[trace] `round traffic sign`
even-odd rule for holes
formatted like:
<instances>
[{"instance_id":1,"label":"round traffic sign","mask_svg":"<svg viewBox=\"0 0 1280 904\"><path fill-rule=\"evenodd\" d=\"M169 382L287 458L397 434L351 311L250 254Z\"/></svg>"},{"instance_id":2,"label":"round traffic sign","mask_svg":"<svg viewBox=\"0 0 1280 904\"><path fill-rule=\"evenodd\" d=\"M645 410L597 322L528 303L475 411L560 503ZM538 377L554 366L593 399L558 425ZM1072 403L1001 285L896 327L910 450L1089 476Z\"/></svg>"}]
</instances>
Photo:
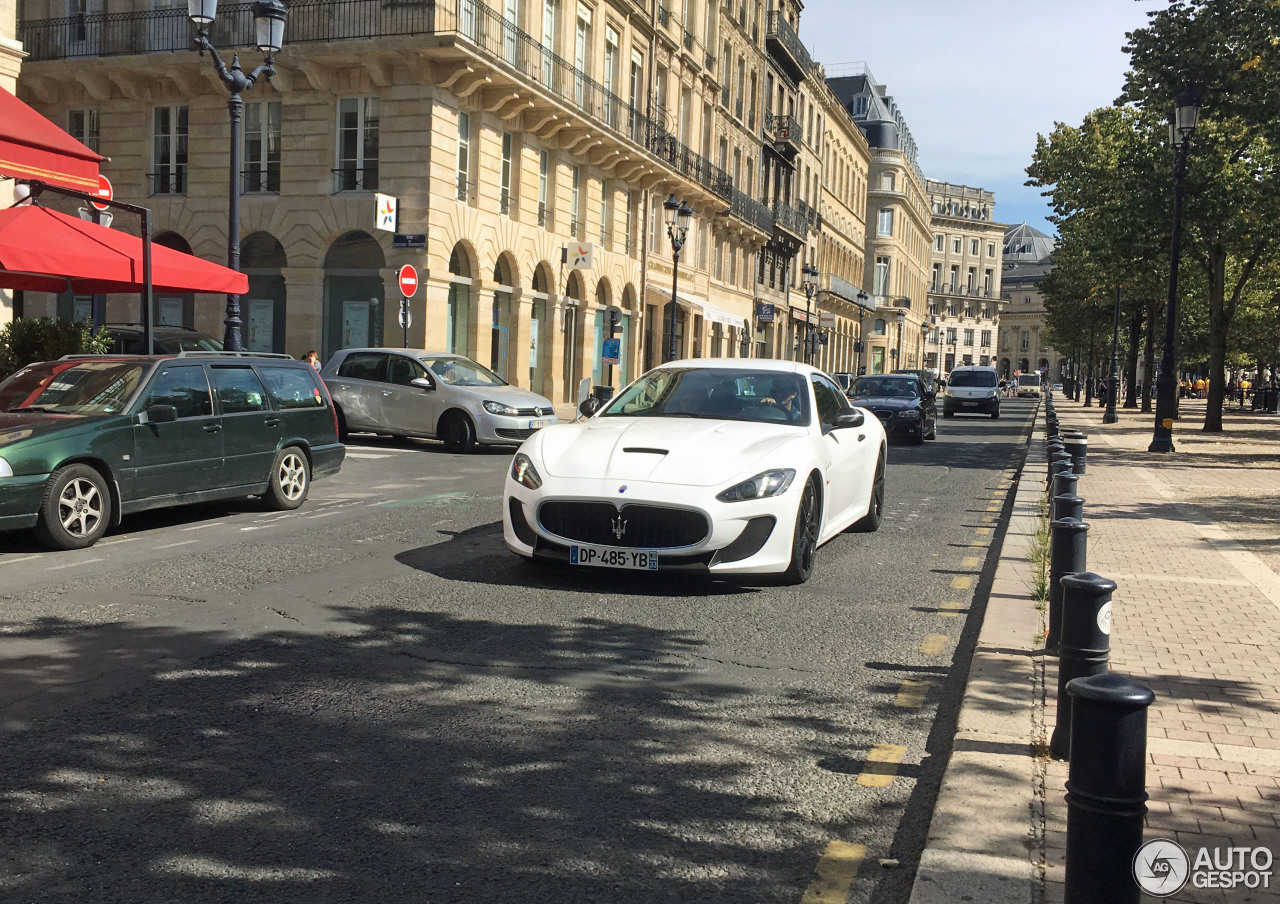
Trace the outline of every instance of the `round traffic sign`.
<instances>
[{"instance_id":1,"label":"round traffic sign","mask_svg":"<svg viewBox=\"0 0 1280 904\"><path fill-rule=\"evenodd\" d=\"M415 294L418 287L418 275L415 268L411 265L406 264L400 268L398 276L399 280L399 285L402 295L407 298L411 297Z\"/></svg>"},{"instance_id":2,"label":"round traffic sign","mask_svg":"<svg viewBox=\"0 0 1280 904\"><path fill-rule=\"evenodd\" d=\"M93 194L100 198L108 200L113 199L113 189L110 181L105 175L99 174L98 181L98 187ZM91 201L92 206L100 211L107 211L108 205L99 203L95 201Z\"/></svg>"}]
</instances>

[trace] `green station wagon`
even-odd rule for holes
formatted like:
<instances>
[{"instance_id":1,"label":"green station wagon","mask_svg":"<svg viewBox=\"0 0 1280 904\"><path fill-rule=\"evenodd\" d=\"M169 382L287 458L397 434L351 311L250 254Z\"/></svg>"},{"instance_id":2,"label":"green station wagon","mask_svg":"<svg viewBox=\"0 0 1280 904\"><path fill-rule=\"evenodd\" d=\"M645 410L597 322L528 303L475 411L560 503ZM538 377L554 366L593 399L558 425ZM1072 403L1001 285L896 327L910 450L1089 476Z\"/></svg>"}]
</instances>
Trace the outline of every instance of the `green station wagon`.
<instances>
[{"instance_id":1,"label":"green station wagon","mask_svg":"<svg viewBox=\"0 0 1280 904\"><path fill-rule=\"evenodd\" d=\"M346 449L338 440L334 408L324 384L311 366L284 356L258 356L241 353L195 352L170 357L76 356L28 366L0 384L0 530L33 528L44 544L61 549L88 548L125 515L147 509L255 494L282 511L299 507L306 498L311 480L338 472Z\"/></svg>"}]
</instances>

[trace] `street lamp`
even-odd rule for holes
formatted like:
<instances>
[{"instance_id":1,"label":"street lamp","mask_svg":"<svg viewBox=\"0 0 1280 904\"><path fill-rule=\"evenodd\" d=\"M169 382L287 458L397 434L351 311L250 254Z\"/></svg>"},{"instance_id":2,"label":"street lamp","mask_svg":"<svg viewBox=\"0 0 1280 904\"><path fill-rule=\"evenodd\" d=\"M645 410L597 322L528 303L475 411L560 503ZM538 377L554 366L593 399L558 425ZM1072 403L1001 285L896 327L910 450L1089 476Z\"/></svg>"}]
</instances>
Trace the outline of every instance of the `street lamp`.
<instances>
[{"instance_id":1,"label":"street lamp","mask_svg":"<svg viewBox=\"0 0 1280 904\"><path fill-rule=\"evenodd\" d=\"M669 355L668 360L673 362L677 357L677 289L679 256L685 241L693 211L685 202L677 200L672 192L663 204L665 221L673 252L673 281L670 323Z\"/></svg>"},{"instance_id":2,"label":"street lamp","mask_svg":"<svg viewBox=\"0 0 1280 904\"><path fill-rule=\"evenodd\" d=\"M1120 322L1121 288L1117 285L1114 318L1114 323L1111 368L1111 372L1108 384L1108 396L1103 418L1103 424L1112 424L1118 421L1117 405L1120 381L1118 354L1118 334Z\"/></svg>"},{"instance_id":3,"label":"street lamp","mask_svg":"<svg viewBox=\"0 0 1280 904\"><path fill-rule=\"evenodd\" d=\"M811 322L812 310L812 301L818 286L817 282L820 273L817 267L811 263L806 263L802 268L803 279L801 285L806 297L806 331L804 343L804 360L807 364L812 363L814 329Z\"/></svg>"},{"instance_id":4,"label":"street lamp","mask_svg":"<svg viewBox=\"0 0 1280 904\"><path fill-rule=\"evenodd\" d=\"M1178 95L1170 125L1170 137L1175 150L1174 176L1175 180L1174 210L1169 287L1166 314L1164 345L1159 374L1156 382L1157 398L1154 432L1148 452L1169 453L1175 451L1172 439L1172 429L1176 400L1176 385L1174 355L1177 313L1177 286L1182 225L1183 183L1187 169L1187 158L1192 136L1198 123L1200 108L1200 97L1193 87L1188 86Z\"/></svg>"},{"instance_id":5,"label":"street lamp","mask_svg":"<svg viewBox=\"0 0 1280 904\"><path fill-rule=\"evenodd\" d=\"M897 347L893 350L894 366L895 371L900 367L904 325L906 318L905 310L899 309L896 314L897 332Z\"/></svg>"},{"instance_id":6,"label":"street lamp","mask_svg":"<svg viewBox=\"0 0 1280 904\"><path fill-rule=\"evenodd\" d=\"M249 90L261 76L269 81L275 73L273 56L281 49L288 10L280 0L259 0L253 4L256 45L264 57L264 64L248 75L242 72L237 53L233 55L233 61L229 72L209 40L209 29L216 17L217 0L188 0L189 18L198 28L194 41L202 57L207 51L211 56L218 76L231 95L228 104L231 120L230 179L228 243L228 267L238 272L240 255L239 228L239 203L242 160L241 133L243 106L240 93ZM224 330L224 345L227 350L242 351L239 295L228 294Z\"/></svg>"},{"instance_id":7,"label":"street lamp","mask_svg":"<svg viewBox=\"0 0 1280 904\"><path fill-rule=\"evenodd\" d=\"M855 344L856 359L855 364L855 377L861 376L863 371L863 355L865 347L864 332L864 320L867 308L863 303L869 301L870 296L860 289L857 293L859 319L858 338Z\"/></svg>"}]
</instances>

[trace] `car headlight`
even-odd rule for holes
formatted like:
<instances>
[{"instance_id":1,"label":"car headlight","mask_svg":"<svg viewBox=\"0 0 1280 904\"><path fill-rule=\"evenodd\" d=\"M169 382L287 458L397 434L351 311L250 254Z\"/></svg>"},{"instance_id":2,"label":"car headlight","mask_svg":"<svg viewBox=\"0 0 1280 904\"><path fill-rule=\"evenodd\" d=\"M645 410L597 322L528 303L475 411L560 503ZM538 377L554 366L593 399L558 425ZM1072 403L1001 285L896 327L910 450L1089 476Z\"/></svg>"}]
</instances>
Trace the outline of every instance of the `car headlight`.
<instances>
[{"instance_id":1,"label":"car headlight","mask_svg":"<svg viewBox=\"0 0 1280 904\"><path fill-rule=\"evenodd\" d=\"M517 453L514 457L511 470L511 476L517 482L530 489L539 489L542 484L542 480L529 457L523 453Z\"/></svg>"},{"instance_id":2,"label":"car headlight","mask_svg":"<svg viewBox=\"0 0 1280 904\"><path fill-rule=\"evenodd\" d=\"M715 499L722 502L732 502L771 497L784 493L794 479L796 473L795 469L779 469L763 472L718 494Z\"/></svg>"},{"instance_id":3,"label":"car headlight","mask_svg":"<svg viewBox=\"0 0 1280 904\"><path fill-rule=\"evenodd\" d=\"M9 464L4 458L0 458L0 477L12 477L14 473L11 466Z\"/></svg>"},{"instance_id":4,"label":"car headlight","mask_svg":"<svg viewBox=\"0 0 1280 904\"><path fill-rule=\"evenodd\" d=\"M918 419L920 416L920 411L913 409L903 410L898 412L897 417L909 419Z\"/></svg>"},{"instance_id":5,"label":"car headlight","mask_svg":"<svg viewBox=\"0 0 1280 904\"><path fill-rule=\"evenodd\" d=\"M493 401L483 401L482 406L488 413L498 415L516 416L520 413L517 408L501 403Z\"/></svg>"}]
</instances>

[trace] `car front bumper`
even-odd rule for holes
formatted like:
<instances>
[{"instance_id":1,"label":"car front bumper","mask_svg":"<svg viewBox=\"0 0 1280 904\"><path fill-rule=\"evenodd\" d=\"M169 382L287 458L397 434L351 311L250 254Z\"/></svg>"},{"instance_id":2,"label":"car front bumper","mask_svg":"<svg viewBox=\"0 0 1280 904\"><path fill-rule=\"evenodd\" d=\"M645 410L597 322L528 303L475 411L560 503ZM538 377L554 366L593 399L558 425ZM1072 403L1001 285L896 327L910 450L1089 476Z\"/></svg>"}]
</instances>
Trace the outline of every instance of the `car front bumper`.
<instances>
[{"instance_id":1,"label":"car front bumper","mask_svg":"<svg viewBox=\"0 0 1280 904\"><path fill-rule=\"evenodd\" d=\"M538 505L554 500L666 507L701 513L709 523L708 536L697 544L672 548L658 548L659 570L697 569L714 574L761 574L782 572L789 566L800 488L794 484L780 495L764 499L722 504L713 497L722 488L677 486L637 481L626 481L625 499L618 489L623 483L615 479L545 478L540 490L531 490L507 475L502 510L504 539L509 549L523 556L568 562L571 545L623 546L619 543L589 543L552 534L538 523Z\"/></svg>"},{"instance_id":2,"label":"car front bumper","mask_svg":"<svg viewBox=\"0 0 1280 904\"><path fill-rule=\"evenodd\" d=\"M554 413L546 416L518 416L496 415L483 411L474 415L476 430L476 441L481 444L492 445L519 445L529 438L539 429L531 426L533 422L547 421L546 426L552 426L559 423L558 418Z\"/></svg>"},{"instance_id":3,"label":"car front bumper","mask_svg":"<svg viewBox=\"0 0 1280 904\"><path fill-rule=\"evenodd\" d=\"M944 412L954 414L990 414L999 410L999 398L988 397L975 399L951 398L944 400Z\"/></svg>"},{"instance_id":4,"label":"car front bumper","mask_svg":"<svg viewBox=\"0 0 1280 904\"><path fill-rule=\"evenodd\" d=\"M39 510L44 498L44 491L49 475L42 475L6 477L0 479L0 530L8 530L30 528L36 524Z\"/></svg>"}]
</instances>

